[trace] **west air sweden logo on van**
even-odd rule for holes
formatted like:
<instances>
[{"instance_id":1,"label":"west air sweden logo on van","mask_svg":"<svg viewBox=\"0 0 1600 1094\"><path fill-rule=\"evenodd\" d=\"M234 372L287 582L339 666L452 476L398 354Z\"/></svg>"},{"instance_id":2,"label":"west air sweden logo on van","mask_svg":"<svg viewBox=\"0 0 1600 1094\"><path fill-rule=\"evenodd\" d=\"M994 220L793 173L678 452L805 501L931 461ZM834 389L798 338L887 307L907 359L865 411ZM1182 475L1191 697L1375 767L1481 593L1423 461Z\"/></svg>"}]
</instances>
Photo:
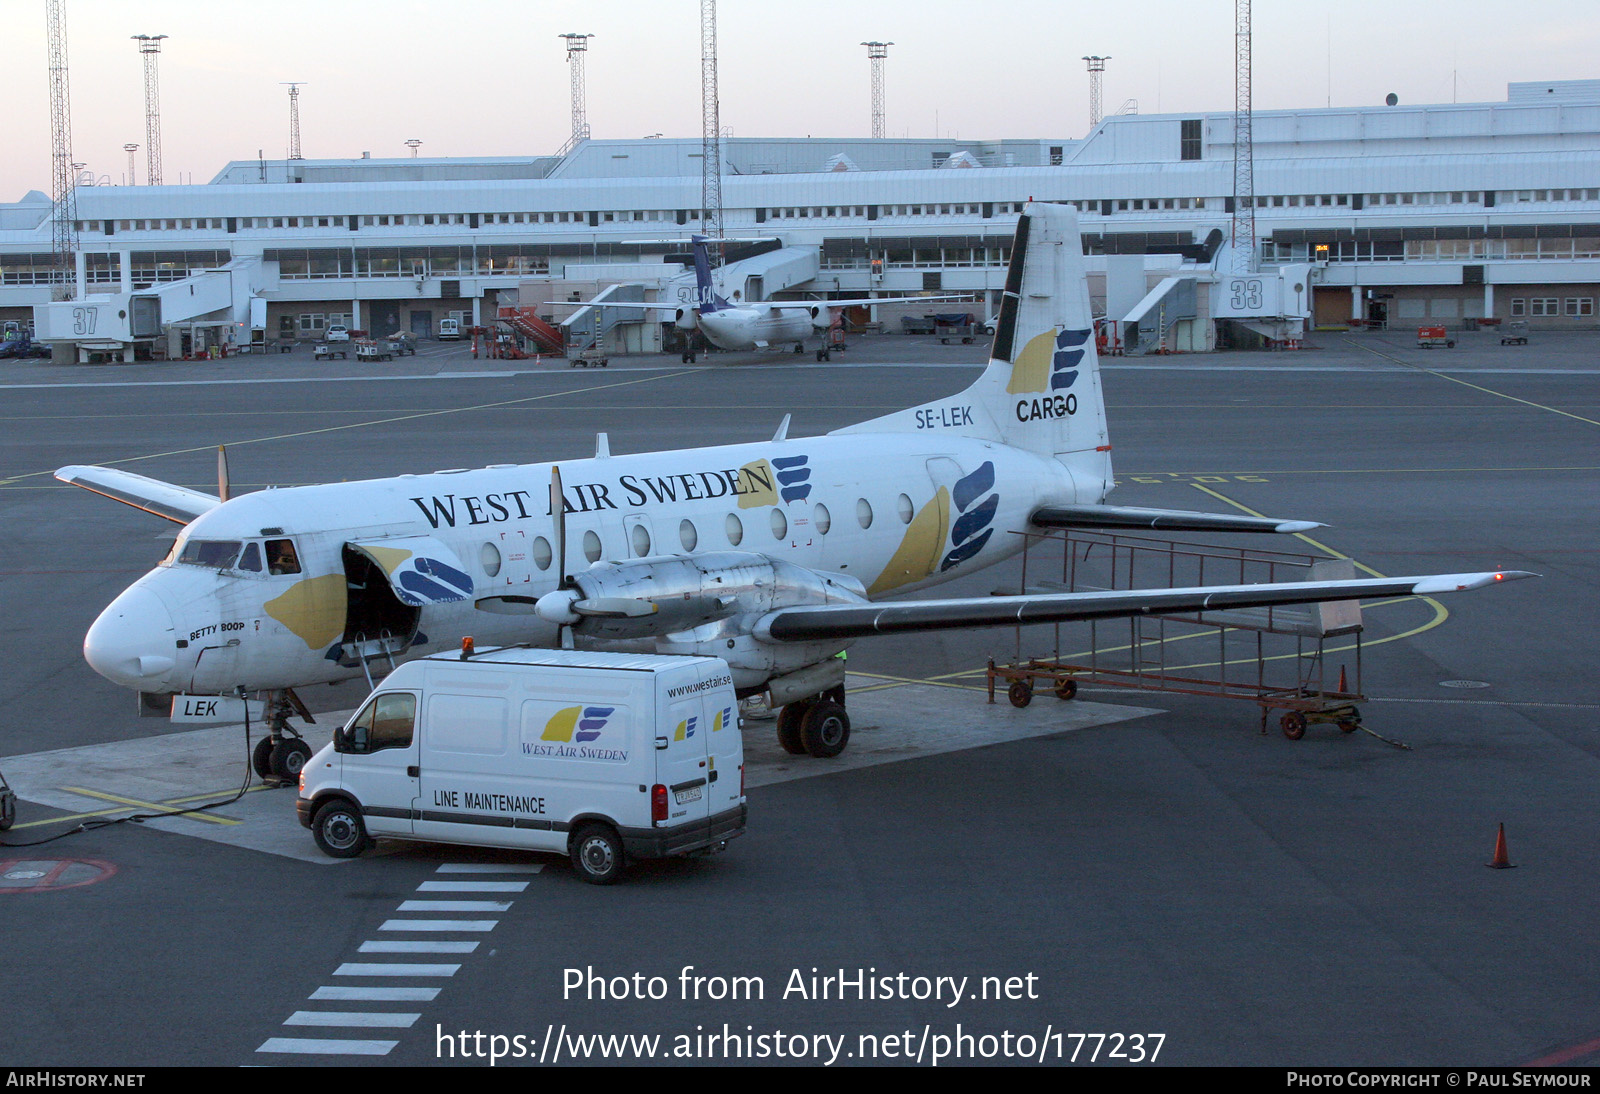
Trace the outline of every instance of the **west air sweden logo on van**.
<instances>
[{"instance_id":1,"label":"west air sweden logo on van","mask_svg":"<svg viewBox=\"0 0 1600 1094\"><path fill-rule=\"evenodd\" d=\"M600 706L575 706L562 709L547 722L541 740L584 743L598 739L616 708Z\"/></svg>"},{"instance_id":2,"label":"west air sweden logo on van","mask_svg":"<svg viewBox=\"0 0 1600 1094\"><path fill-rule=\"evenodd\" d=\"M615 706L582 705L562 708L548 718L538 741L523 740L522 751L526 755L623 762L628 759L626 724ZM609 747L600 739L604 736L614 745L622 747Z\"/></svg>"}]
</instances>

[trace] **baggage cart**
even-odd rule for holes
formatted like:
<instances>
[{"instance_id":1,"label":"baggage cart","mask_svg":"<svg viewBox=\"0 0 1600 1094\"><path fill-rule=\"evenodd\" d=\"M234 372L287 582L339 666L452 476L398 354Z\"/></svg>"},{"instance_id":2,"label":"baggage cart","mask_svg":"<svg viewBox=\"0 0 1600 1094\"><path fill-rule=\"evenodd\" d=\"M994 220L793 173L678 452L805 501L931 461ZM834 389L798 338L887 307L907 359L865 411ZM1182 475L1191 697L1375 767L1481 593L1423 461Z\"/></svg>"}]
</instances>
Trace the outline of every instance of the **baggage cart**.
<instances>
[{"instance_id":1,"label":"baggage cart","mask_svg":"<svg viewBox=\"0 0 1600 1094\"><path fill-rule=\"evenodd\" d=\"M1524 320L1512 320L1505 325L1500 341L1501 345L1528 345L1528 323Z\"/></svg>"}]
</instances>

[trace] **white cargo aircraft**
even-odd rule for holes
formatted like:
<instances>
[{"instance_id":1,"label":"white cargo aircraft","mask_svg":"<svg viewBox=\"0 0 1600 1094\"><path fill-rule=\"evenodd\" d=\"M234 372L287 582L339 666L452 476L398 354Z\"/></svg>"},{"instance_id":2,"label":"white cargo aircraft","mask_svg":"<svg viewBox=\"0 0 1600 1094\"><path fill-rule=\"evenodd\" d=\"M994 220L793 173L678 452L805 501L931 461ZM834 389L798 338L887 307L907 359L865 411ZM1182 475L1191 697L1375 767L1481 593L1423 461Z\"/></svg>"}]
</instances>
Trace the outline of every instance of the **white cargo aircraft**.
<instances>
[{"instance_id":1,"label":"white cargo aircraft","mask_svg":"<svg viewBox=\"0 0 1600 1094\"><path fill-rule=\"evenodd\" d=\"M793 344L795 354L804 352L804 340L814 332L825 333L834 324L834 309L889 303L895 298L878 297L819 301L769 301L733 304L717 292L711 273L709 253L710 243L766 242L762 239L716 240L697 234L690 237L696 280L695 300L676 303L584 302L576 306L654 311L666 314L681 331L699 331L711 345L728 351L743 352ZM815 354L818 362L831 360L832 348L825 337ZM963 298L961 294L911 297L921 303ZM683 363L695 363L698 355L691 342L682 353ZM670 240L643 240L630 242L646 243L675 242Z\"/></svg>"},{"instance_id":2,"label":"white cargo aircraft","mask_svg":"<svg viewBox=\"0 0 1600 1094\"><path fill-rule=\"evenodd\" d=\"M782 711L777 734L790 752L835 756L849 739L839 652L866 635L1454 591L1531 575L1516 571L1253 585L876 602L887 594L915 594L1018 554L1025 530L1071 527L1293 532L1317 525L1271 519L1110 506L1111 461L1077 221L1070 208L1030 202L1019 222L990 362L973 384L954 395L811 438L788 438L787 417L771 441L630 455L599 454L563 464L504 465L264 491L228 498L224 472L218 497L102 466L65 466L56 477L185 525L167 559L121 594L95 621L84 640L85 659L104 677L145 693L268 694L271 734L256 757L258 771L293 777L309 752L286 723L296 687L357 677L413 656L453 648L468 634L482 643L565 643L722 657L742 696L764 692Z\"/></svg>"}]
</instances>

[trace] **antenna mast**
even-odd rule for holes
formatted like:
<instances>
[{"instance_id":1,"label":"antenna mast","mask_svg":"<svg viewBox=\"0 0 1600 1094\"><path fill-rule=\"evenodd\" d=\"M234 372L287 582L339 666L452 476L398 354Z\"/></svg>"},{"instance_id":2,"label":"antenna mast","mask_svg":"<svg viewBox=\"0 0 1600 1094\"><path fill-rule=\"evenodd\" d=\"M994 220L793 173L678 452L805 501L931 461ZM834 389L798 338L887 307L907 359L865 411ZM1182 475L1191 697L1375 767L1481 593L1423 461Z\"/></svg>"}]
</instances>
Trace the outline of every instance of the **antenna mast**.
<instances>
[{"instance_id":1,"label":"antenna mast","mask_svg":"<svg viewBox=\"0 0 1600 1094\"><path fill-rule=\"evenodd\" d=\"M160 117L158 71L158 59L161 49L161 41L168 36L163 35L136 35L130 37L139 42L139 49L143 58L144 92L146 115L147 185L162 185L162 152L160 140Z\"/></svg>"},{"instance_id":2,"label":"antenna mast","mask_svg":"<svg viewBox=\"0 0 1600 1094\"><path fill-rule=\"evenodd\" d=\"M75 256L77 245L75 200L75 176L72 164L66 34L64 0L47 0L48 60L51 107L53 206L54 298L71 299L75 277Z\"/></svg>"},{"instance_id":3,"label":"antenna mast","mask_svg":"<svg viewBox=\"0 0 1600 1094\"><path fill-rule=\"evenodd\" d=\"M1253 151L1251 85L1251 0L1236 0L1236 101L1234 119L1234 206L1231 229L1232 268L1235 274L1249 274L1255 269L1257 246L1253 186Z\"/></svg>"},{"instance_id":4,"label":"antenna mast","mask_svg":"<svg viewBox=\"0 0 1600 1094\"><path fill-rule=\"evenodd\" d=\"M301 82L283 82L288 88L290 107L290 141L287 159L292 160L302 160L300 119L298 103L299 88L305 82Z\"/></svg>"},{"instance_id":5,"label":"antenna mast","mask_svg":"<svg viewBox=\"0 0 1600 1094\"><path fill-rule=\"evenodd\" d=\"M1091 131L1099 125L1103 117L1102 83L1105 61L1109 60L1110 56L1084 56L1090 78L1090 94L1089 107Z\"/></svg>"},{"instance_id":6,"label":"antenna mast","mask_svg":"<svg viewBox=\"0 0 1600 1094\"><path fill-rule=\"evenodd\" d=\"M590 137L590 128L586 118L586 90L585 61L588 39L594 36L590 34L567 33L559 36L568 42L566 46L571 88L571 133L567 146L569 150Z\"/></svg>"},{"instance_id":7,"label":"antenna mast","mask_svg":"<svg viewBox=\"0 0 1600 1094\"><path fill-rule=\"evenodd\" d=\"M123 150L128 153L128 159L129 169L127 179L127 185L131 186L136 185L136 165L135 154L139 147L137 143L128 143L123 146Z\"/></svg>"},{"instance_id":8,"label":"antenna mast","mask_svg":"<svg viewBox=\"0 0 1600 1094\"><path fill-rule=\"evenodd\" d=\"M873 139L882 139L886 137L884 78L884 64L888 48L893 42L872 41L860 43L868 48L868 56L871 63L871 122Z\"/></svg>"},{"instance_id":9,"label":"antenna mast","mask_svg":"<svg viewBox=\"0 0 1600 1094\"><path fill-rule=\"evenodd\" d=\"M717 82L716 0L701 0L701 36L703 133L702 196L702 233L714 238L721 236L723 216L721 186L720 126Z\"/></svg>"}]
</instances>

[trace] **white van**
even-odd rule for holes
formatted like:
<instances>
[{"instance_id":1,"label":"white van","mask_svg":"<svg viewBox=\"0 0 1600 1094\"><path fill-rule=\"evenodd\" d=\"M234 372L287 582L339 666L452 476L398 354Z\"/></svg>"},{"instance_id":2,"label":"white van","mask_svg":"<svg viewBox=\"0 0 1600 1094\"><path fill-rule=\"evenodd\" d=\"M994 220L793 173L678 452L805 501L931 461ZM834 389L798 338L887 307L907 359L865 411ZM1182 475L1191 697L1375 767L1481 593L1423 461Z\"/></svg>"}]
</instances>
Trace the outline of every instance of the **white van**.
<instances>
[{"instance_id":1,"label":"white van","mask_svg":"<svg viewBox=\"0 0 1600 1094\"><path fill-rule=\"evenodd\" d=\"M378 836L564 853L585 879L602 885L617 880L627 859L661 857L719 848L746 828L742 743L730 670L721 659L504 647L467 655L443 653L403 664L383 681L350 721L302 768L297 811L322 850L333 857L355 857Z\"/></svg>"},{"instance_id":2,"label":"white van","mask_svg":"<svg viewBox=\"0 0 1600 1094\"><path fill-rule=\"evenodd\" d=\"M438 340L457 340L461 339L460 322L454 318L442 318L439 323Z\"/></svg>"}]
</instances>

